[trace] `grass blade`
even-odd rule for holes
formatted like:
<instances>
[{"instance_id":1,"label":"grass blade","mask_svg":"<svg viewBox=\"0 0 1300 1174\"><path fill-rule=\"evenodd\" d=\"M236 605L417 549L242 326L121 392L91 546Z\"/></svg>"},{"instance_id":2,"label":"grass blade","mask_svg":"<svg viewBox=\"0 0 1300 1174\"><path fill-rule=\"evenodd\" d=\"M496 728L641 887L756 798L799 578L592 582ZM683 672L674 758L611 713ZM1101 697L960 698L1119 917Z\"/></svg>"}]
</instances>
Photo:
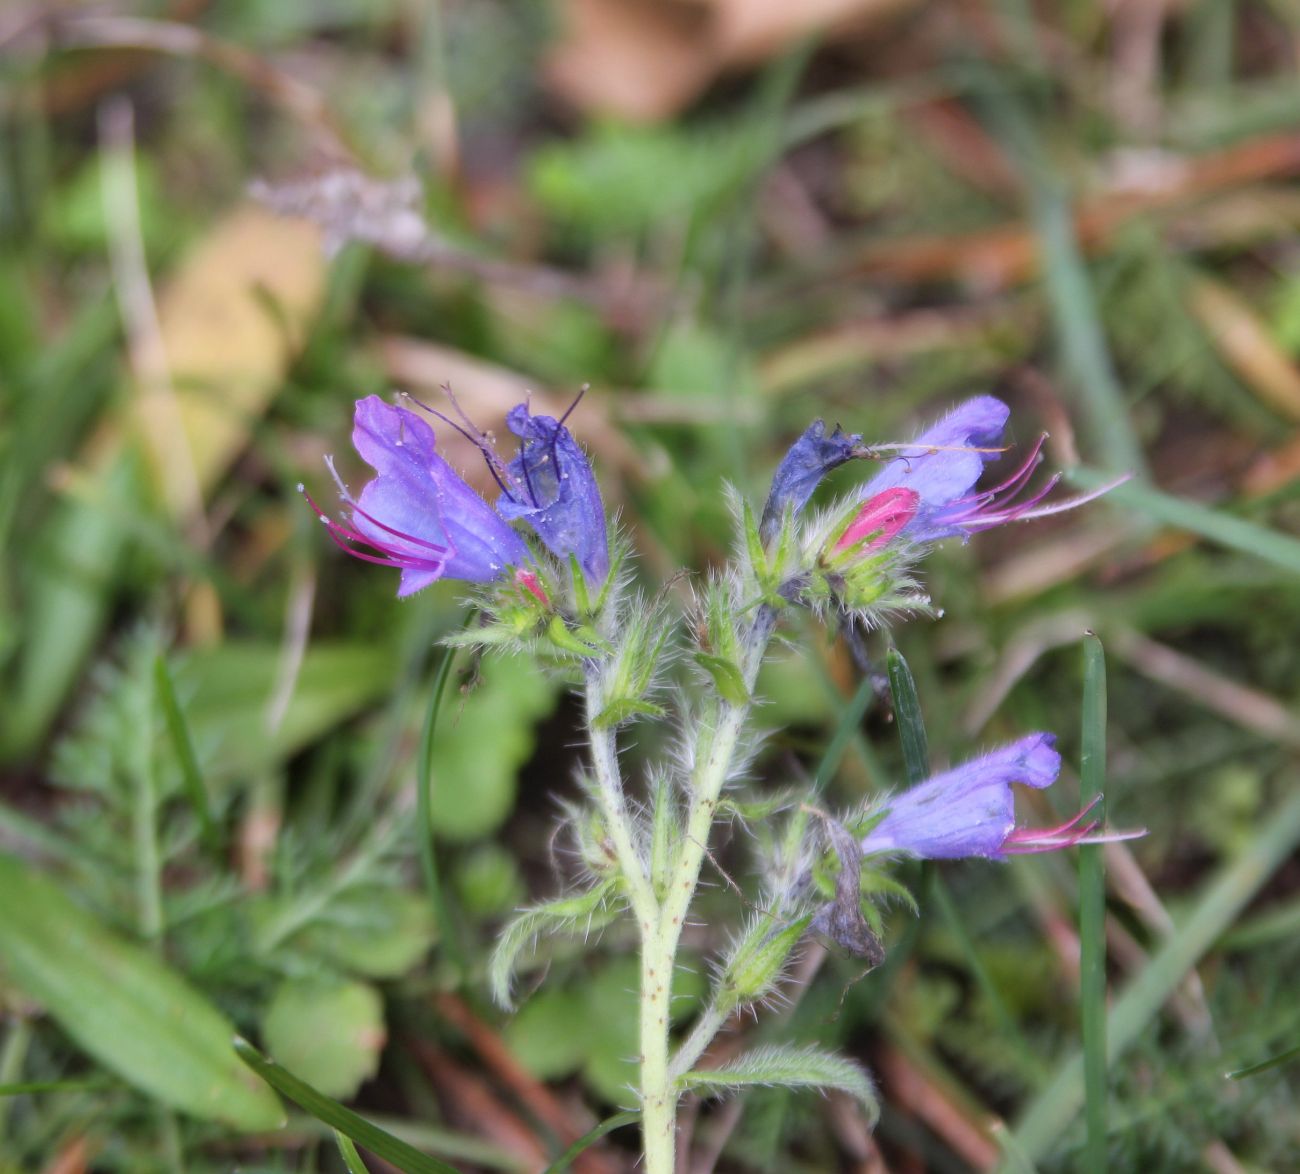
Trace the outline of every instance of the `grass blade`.
<instances>
[{"instance_id":1,"label":"grass blade","mask_svg":"<svg viewBox=\"0 0 1300 1174\"><path fill-rule=\"evenodd\" d=\"M435 732L447 681L456 650L448 646L443 653L434 677L429 707L422 732L417 768L417 820L419 855L424 884L436 917L443 946L457 974L464 975L466 971L465 953L438 872L432 820L432 760ZM472 608L462 625L463 630L472 622L474 614Z\"/></svg>"},{"instance_id":2,"label":"grass blade","mask_svg":"<svg viewBox=\"0 0 1300 1174\"><path fill-rule=\"evenodd\" d=\"M867 677L860 684L854 695L839 715L834 732L824 751L812 783L812 794L820 794L834 775L850 743L858 733L861 721L874 695L874 682Z\"/></svg>"},{"instance_id":3,"label":"grass blade","mask_svg":"<svg viewBox=\"0 0 1300 1174\"><path fill-rule=\"evenodd\" d=\"M422 1152L374 1125L333 1099L325 1096L262 1054L247 1041L235 1036L233 1048L241 1060L268 1084L313 1116L407 1174L459 1174L455 1167Z\"/></svg>"},{"instance_id":4,"label":"grass blade","mask_svg":"<svg viewBox=\"0 0 1300 1174\"><path fill-rule=\"evenodd\" d=\"M155 691L180 768L185 792L200 822L201 836L204 846L215 855L220 849L220 835L208 802L208 797L186 721L178 699L165 654L160 652L155 660L154 669Z\"/></svg>"},{"instance_id":5,"label":"grass blade","mask_svg":"<svg viewBox=\"0 0 1300 1174\"><path fill-rule=\"evenodd\" d=\"M369 1174L368 1170L357 1151L355 1146L351 1139L337 1129L333 1129L333 1135L337 1146L350 1174Z\"/></svg>"},{"instance_id":6,"label":"grass blade","mask_svg":"<svg viewBox=\"0 0 1300 1174\"><path fill-rule=\"evenodd\" d=\"M569 1169L573 1161L594 1143L615 1130L639 1121L641 1115L639 1111L626 1111L610 1117L600 1123L577 1140L543 1171L543 1174L561 1174Z\"/></svg>"},{"instance_id":7,"label":"grass blade","mask_svg":"<svg viewBox=\"0 0 1300 1174\"><path fill-rule=\"evenodd\" d=\"M1143 514L1161 523L1194 533L1210 541L1271 563L1292 574L1300 574L1300 543L1297 539L1219 510L1167 494L1136 481L1129 481L1110 491L1104 500L1112 506ZM1068 479L1083 488L1095 488L1110 480L1108 475L1096 469L1079 467L1070 471Z\"/></svg>"},{"instance_id":8,"label":"grass blade","mask_svg":"<svg viewBox=\"0 0 1300 1174\"><path fill-rule=\"evenodd\" d=\"M1270 815L1250 841L1252 847L1224 866L1145 968L1129 983L1112 1008L1107 1031L1107 1056L1112 1065L1147 1026L1185 976L1300 843L1300 793L1295 793ZM1030 1160L1037 1160L1051 1151L1077 1114L1084 1100L1082 1056L1074 1055L1058 1068L1055 1077L1027 1109L1016 1131L1016 1142Z\"/></svg>"},{"instance_id":9,"label":"grass blade","mask_svg":"<svg viewBox=\"0 0 1300 1174\"><path fill-rule=\"evenodd\" d=\"M1105 890L1103 846L1083 845L1079 853L1079 888L1081 969L1080 976L1086 1136L1083 1169L1091 1174L1104 1174L1107 1167L1107 1107ZM1103 821L1106 756L1107 700L1104 651L1096 635L1088 635L1083 646L1084 680L1080 769L1082 806L1097 801L1096 818Z\"/></svg>"},{"instance_id":10,"label":"grass blade","mask_svg":"<svg viewBox=\"0 0 1300 1174\"><path fill-rule=\"evenodd\" d=\"M907 783L912 787L928 778L929 769L927 737L914 680L907 662L897 649L891 647L887 656L887 672L902 749Z\"/></svg>"}]
</instances>

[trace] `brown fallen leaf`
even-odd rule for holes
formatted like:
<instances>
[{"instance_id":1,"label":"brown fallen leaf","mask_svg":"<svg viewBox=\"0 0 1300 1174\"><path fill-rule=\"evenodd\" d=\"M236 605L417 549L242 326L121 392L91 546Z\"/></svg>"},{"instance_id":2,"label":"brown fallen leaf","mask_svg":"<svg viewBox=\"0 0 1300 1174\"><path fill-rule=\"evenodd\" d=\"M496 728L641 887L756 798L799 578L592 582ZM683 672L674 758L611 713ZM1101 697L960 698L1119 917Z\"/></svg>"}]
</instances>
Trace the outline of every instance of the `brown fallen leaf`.
<instances>
[{"instance_id":1,"label":"brown fallen leaf","mask_svg":"<svg viewBox=\"0 0 1300 1174\"><path fill-rule=\"evenodd\" d=\"M1300 420L1300 371L1281 347L1260 317L1246 301L1221 283L1202 277L1192 285L1189 292L1190 308L1206 328L1209 341L1253 393L1268 406L1291 420Z\"/></svg>"},{"instance_id":2,"label":"brown fallen leaf","mask_svg":"<svg viewBox=\"0 0 1300 1174\"><path fill-rule=\"evenodd\" d=\"M644 123L666 118L684 107L704 90L719 65L710 29L710 14L701 4L668 0L568 0L558 6L562 35L546 54L542 73L549 87L566 101L588 113L612 115Z\"/></svg>"},{"instance_id":3,"label":"brown fallen leaf","mask_svg":"<svg viewBox=\"0 0 1300 1174\"><path fill-rule=\"evenodd\" d=\"M759 64L809 35L821 32L832 38L862 29L897 11L912 6L915 0L800 0L796 3L786 0L709 0L714 16L714 34L720 64L729 67Z\"/></svg>"},{"instance_id":4,"label":"brown fallen leaf","mask_svg":"<svg viewBox=\"0 0 1300 1174\"><path fill-rule=\"evenodd\" d=\"M158 316L182 434L189 446L199 487L208 492L247 443L253 426L266 411L280 386L290 360L300 347L323 296L326 268L319 231L307 222L282 218L253 204L243 204L221 219L158 291Z\"/></svg>"},{"instance_id":5,"label":"brown fallen leaf","mask_svg":"<svg viewBox=\"0 0 1300 1174\"><path fill-rule=\"evenodd\" d=\"M542 73L554 92L582 111L646 122L670 117L694 100L726 69L753 67L815 32L831 36L880 22L885 16L915 4L916 0L699 0L566 0L558 6L562 34L548 51Z\"/></svg>"}]
</instances>

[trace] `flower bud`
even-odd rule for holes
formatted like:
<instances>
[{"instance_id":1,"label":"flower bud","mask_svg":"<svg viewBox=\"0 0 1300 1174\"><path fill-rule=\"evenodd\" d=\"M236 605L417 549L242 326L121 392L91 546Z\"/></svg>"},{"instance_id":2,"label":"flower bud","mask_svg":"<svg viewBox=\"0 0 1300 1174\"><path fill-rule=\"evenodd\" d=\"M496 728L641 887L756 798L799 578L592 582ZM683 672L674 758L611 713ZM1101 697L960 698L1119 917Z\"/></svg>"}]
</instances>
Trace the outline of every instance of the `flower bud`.
<instances>
[{"instance_id":1,"label":"flower bud","mask_svg":"<svg viewBox=\"0 0 1300 1174\"><path fill-rule=\"evenodd\" d=\"M760 1000L772 990L780 979L790 955L812 920L812 914L808 914L773 929L771 917L763 916L753 923L734 948L719 985L718 996L719 1010L725 1014L738 1007Z\"/></svg>"},{"instance_id":2,"label":"flower bud","mask_svg":"<svg viewBox=\"0 0 1300 1174\"><path fill-rule=\"evenodd\" d=\"M821 553L821 562L837 569L859 562L864 555L883 548L905 527L915 514L919 503L919 495L910 489L895 487L883 491L855 506L850 516L837 535Z\"/></svg>"}]
</instances>

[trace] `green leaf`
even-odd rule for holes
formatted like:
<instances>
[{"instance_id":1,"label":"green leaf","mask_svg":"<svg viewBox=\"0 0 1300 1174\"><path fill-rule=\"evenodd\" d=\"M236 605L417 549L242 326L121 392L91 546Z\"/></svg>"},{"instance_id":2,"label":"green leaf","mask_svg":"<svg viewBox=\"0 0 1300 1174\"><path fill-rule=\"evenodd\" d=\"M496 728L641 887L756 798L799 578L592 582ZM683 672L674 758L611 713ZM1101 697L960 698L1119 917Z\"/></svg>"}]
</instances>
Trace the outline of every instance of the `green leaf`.
<instances>
[{"instance_id":1,"label":"green leaf","mask_svg":"<svg viewBox=\"0 0 1300 1174\"><path fill-rule=\"evenodd\" d=\"M295 939L295 944L329 960L345 971L373 978L397 978L406 974L421 961L438 936L438 927L427 900L419 894L392 888L367 885L342 893L330 903L328 917L314 922Z\"/></svg>"},{"instance_id":2,"label":"green leaf","mask_svg":"<svg viewBox=\"0 0 1300 1174\"><path fill-rule=\"evenodd\" d=\"M234 1039L234 1049L239 1058L269 1084L312 1116L337 1130L378 1157L391 1163L406 1174L461 1174L447 1163L423 1153L308 1085L262 1054L243 1038Z\"/></svg>"},{"instance_id":3,"label":"green leaf","mask_svg":"<svg viewBox=\"0 0 1300 1174\"><path fill-rule=\"evenodd\" d=\"M922 783L929 775L928 753L926 732L914 681L907 662L898 650L891 648L887 656L887 671L903 755L907 783L912 786Z\"/></svg>"},{"instance_id":4,"label":"green leaf","mask_svg":"<svg viewBox=\"0 0 1300 1174\"><path fill-rule=\"evenodd\" d=\"M428 801L433 829L445 838L462 842L482 838L498 828L514 807L518 768L526 761L534 748L534 723L552 709L556 694L554 686L530 661L516 658L491 663L487 677L457 705L450 705L440 717L430 756L433 785Z\"/></svg>"},{"instance_id":5,"label":"green leaf","mask_svg":"<svg viewBox=\"0 0 1300 1174\"><path fill-rule=\"evenodd\" d=\"M614 913L609 904L616 884L610 879L587 891L541 904L522 911L504 928L489 965L488 977L490 990L495 1001L506 1009L512 1008L511 986L517 958L521 951L541 933L571 932L605 924Z\"/></svg>"},{"instance_id":6,"label":"green leaf","mask_svg":"<svg viewBox=\"0 0 1300 1174\"><path fill-rule=\"evenodd\" d=\"M373 987L361 982L337 982L304 979L285 982L277 990L263 1017L263 1034L267 1046L290 1070L311 1076L313 1086L326 1095L349 1099L377 1071L380 1054L386 1037L382 1000Z\"/></svg>"},{"instance_id":7,"label":"green leaf","mask_svg":"<svg viewBox=\"0 0 1300 1174\"><path fill-rule=\"evenodd\" d=\"M227 641L217 648L193 654L176 670L178 691L189 693L186 709L190 733L196 745L209 753L206 773L209 783L257 773L309 744L391 688L397 664L391 650L371 644L317 642L305 655L289 701L277 724L268 723L267 716L281 670L282 650L278 644Z\"/></svg>"},{"instance_id":8,"label":"green leaf","mask_svg":"<svg viewBox=\"0 0 1300 1174\"><path fill-rule=\"evenodd\" d=\"M864 1071L850 1060L812 1047L770 1046L748 1052L719 1069L690 1071L679 1079L680 1088L710 1095L718 1095L757 1085L796 1087L835 1088L855 1096L866 1106L873 1121L878 1115L879 1107L872 1083Z\"/></svg>"},{"instance_id":9,"label":"green leaf","mask_svg":"<svg viewBox=\"0 0 1300 1174\"><path fill-rule=\"evenodd\" d=\"M333 1129L333 1135L337 1146L348 1170L349 1174L369 1174L368 1170L356 1149L351 1139L337 1129Z\"/></svg>"},{"instance_id":10,"label":"green leaf","mask_svg":"<svg viewBox=\"0 0 1300 1174\"><path fill-rule=\"evenodd\" d=\"M741 671L734 661L727 658L697 651L693 657L699 665L707 671L712 678L721 696L733 705L742 706L748 704L751 699Z\"/></svg>"},{"instance_id":11,"label":"green leaf","mask_svg":"<svg viewBox=\"0 0 1300 1174\"><path fill-rule=\"evenodd\" d=\"M558 985L545 987L526 1003L504 1029L503 1037L512 1056L538 1080L551 1080L568 1076L579 1068L586 1057L591 1019L590 1005L583 992Z\"/></svg>"},{"instance_id":12,"label":"green leaf","mask_svg":"<svg viewBox=\"0 0 1300 1174\"><path fill-rule=\"evenodd\" d=\"M663 717L667 713L663 707L651 702L627 698L619 698L602 709L592 722L594 728L601 729L620 725L636 717Z\"/></svg>"},{"instance_id":13,"label":"green leaf","mask_svg":"<svg viewBox=\"0 0 1300 1174\"><path fill-rule=\"evenodd\" d=\"M4 896L4 910L0 917L0 962L16 985L43 1005L71 1038L102 1064L163 1103L197 1116L251 1131L277 1128L285 1119L274 1093L240 1066L229 1050L234 1027L198 992L155 955L118 937L65 895L59 887L10 856L0 855L0 891Z\"/></svg>"},{"instance_id":14,"label":"green leaf","mask_svg":"<svg viewBox=\"0 0 1300 1174\"><path fill-rule=\"evenodd\" d=\"M159 653L154 660L154 684L156 700L162 711L174 752L179 764L185 792L200 822L202 841L208 850L215 853L220 849L219 833L210 809L207 793L183 711L178 700L165 654Z\"/></svg>"}]
</instances>

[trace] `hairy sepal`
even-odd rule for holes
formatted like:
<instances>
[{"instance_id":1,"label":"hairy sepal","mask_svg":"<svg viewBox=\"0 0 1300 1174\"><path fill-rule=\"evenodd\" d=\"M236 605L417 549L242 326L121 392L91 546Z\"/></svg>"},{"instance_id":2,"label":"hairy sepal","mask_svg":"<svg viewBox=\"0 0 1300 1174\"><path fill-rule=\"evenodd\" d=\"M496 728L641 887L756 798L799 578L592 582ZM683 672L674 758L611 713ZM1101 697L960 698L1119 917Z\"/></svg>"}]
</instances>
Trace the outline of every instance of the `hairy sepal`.
<instances>
[{"instance_id":1,"label":"hairy sepal","mask_svg":"<svg viewBox=\"0 0 1300 1174\"><path fill-rule=\"evenodd\" d=\"M650 852L650 877L657 899L664 900L674 875L680 841L684 831L681 811L676 789L669 777L663 776L655 781L652 792Z\"/></svg>"},{"instance_id":2,"label":"hairy sepal","mask_svg":"<svg viewBox=\"0 0 1300 1174\"><path fill-rule=\"evenodd\" d=\"M777 986L785 972L790 957L813 919L813 915L809 913L792 920L781 921L767 914L760 915L751 921L734 945L723 968L715 997L718 1008L724 1014L762 1000Z\"/></svg>"},{"instance_id":3,"label":"hairy sepal","mask_svg":"<svg viewBox=\"0 0 1300 1174\"><path fill-rule=\"evenodd\" d=\"M664 717L665 709L649 699L672 632L661 602L651 605L638 596L626 610L611 664L604 678L602 709L593 720L594 727L603 728L620 725L640 716Z\"/></svg>"}]
</instances>

